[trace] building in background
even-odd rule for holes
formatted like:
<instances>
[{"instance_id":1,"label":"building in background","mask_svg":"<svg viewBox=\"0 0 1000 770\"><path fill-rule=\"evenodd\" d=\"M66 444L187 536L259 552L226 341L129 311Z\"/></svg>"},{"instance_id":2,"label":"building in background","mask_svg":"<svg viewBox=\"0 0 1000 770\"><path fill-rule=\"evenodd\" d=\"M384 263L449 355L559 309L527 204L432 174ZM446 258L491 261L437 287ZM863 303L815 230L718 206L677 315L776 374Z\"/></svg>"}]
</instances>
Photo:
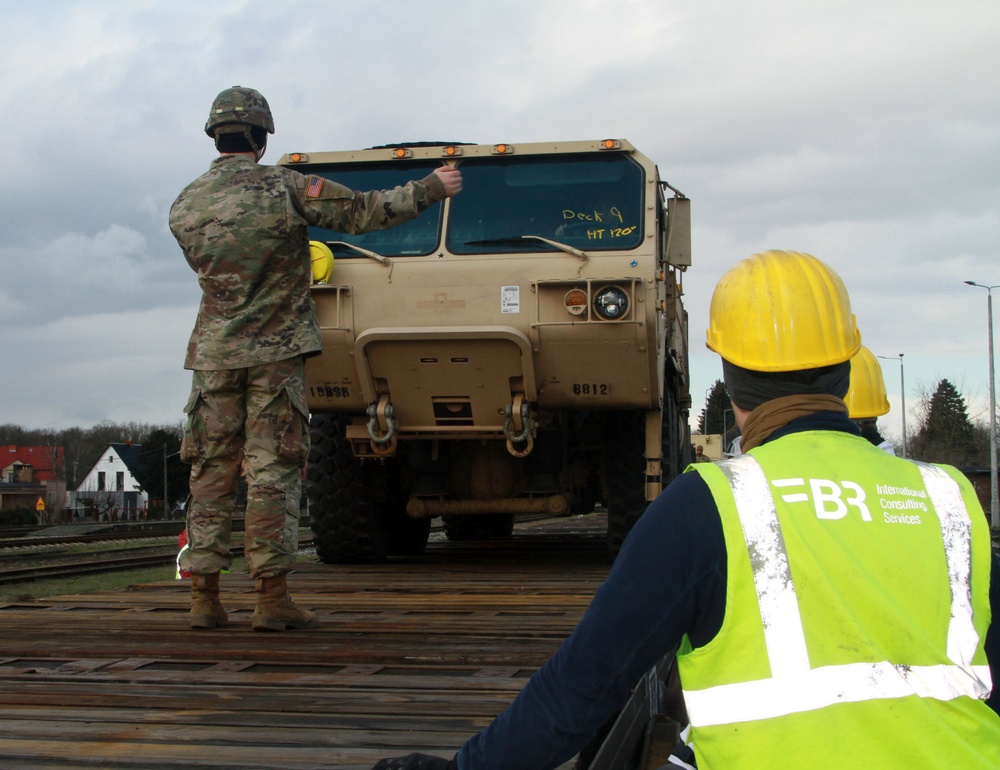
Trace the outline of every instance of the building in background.
<instances>
[{"instance_id":1,"label":"building in background","mask_svg":"<svg viewBox=\"0 0 1000 770\"><path fill-rule=\"evenodd\" d=\"M0 447L0 513L14 516L16 512L32 512L37 524L45 524L63 521L66 504L66 490L64 468L64 449L60 446L27 446L5 445ZM30 521L12 521L4 523L30 523Z\"/></svg>"},{"instance_id":2,"label":"building in background","mask_svg":"<svg viewBox=\"0 0 1000 770\"><path fill-rule=\"evenodd\" d=\"M126 521L145 520L149 501L141 480L139 459L142 451L141 445L110 443L102 453L99 459L83 478L77 488L69 494L68 506L77 520L112 521Z\"/></svg>"}]
</instances>

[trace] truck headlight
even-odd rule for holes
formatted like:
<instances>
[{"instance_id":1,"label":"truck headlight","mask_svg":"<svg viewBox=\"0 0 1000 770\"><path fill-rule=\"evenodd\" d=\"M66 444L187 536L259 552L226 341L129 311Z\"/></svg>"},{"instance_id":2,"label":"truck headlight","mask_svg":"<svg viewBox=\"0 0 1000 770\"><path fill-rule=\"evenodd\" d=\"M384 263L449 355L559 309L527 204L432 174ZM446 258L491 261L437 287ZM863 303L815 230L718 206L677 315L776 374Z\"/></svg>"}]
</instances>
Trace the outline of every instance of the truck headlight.
<instances>
[{"instance_id":1,"label":"truck headlight","mask_svg":"<svg viewBox=\"0 0 1000 770\"><path fill-rule=\"evenodd\" d=\"M593 304L596 312L600 317L606 320L617 320L624 317L627 313L629 308L629 299L627 293L617 286L606 286L596 292Z\"/></svg>"}]
</instances>

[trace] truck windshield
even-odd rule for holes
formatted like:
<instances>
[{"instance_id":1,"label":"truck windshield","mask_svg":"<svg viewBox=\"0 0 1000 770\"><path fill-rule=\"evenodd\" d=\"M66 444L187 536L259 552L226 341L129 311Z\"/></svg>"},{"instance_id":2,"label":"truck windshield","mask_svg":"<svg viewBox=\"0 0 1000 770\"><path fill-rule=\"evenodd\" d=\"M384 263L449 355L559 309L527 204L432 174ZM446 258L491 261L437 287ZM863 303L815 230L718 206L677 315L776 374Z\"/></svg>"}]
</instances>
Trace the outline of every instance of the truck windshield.
<instances>
[{"instance_id":1,"label":"truck windshield","mask_svg":"<svg viewBox=\"0 0 1000 770\"><path fill-rule=\"evenodd\" d=\"M323 242L334 241L344 241L384 256L418 256L432 253L439 243L439 234L442 206L435 205L415 219L393 228L354 235L316 227L309 227L309 239ZM422 179L442 164L435 161L408 162L401 161L390 164L339 164L335 166L313 166L308 169L309 173L325 177L356 191L391 189L415 179ZM337 257L364 258L360 253L334 247Z\"/></svg>"},{"instance_id":2,"label":"truck windshield","mask_svg":"<svg viewBox=\"0 0 1000 770\"><path fill-rule=\"evenodd\" d=\"M537 239L545 238L586 252L635 249L643 240L643 170L623 153L571 154L544 157L470 158L459 164L463 177L463 192L452 200L446 242L449 251L458 254L503 253L557 251L557 247Z\"/></svg>"}]
</instances>

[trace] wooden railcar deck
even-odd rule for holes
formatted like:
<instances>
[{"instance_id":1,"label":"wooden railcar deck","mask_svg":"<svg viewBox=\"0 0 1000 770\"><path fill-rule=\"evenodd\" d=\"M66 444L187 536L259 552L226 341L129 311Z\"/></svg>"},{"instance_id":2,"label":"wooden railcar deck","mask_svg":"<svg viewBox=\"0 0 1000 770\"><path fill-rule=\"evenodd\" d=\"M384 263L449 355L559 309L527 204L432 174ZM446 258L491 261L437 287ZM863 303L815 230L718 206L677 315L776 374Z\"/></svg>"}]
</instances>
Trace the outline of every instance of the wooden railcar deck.
<instances>
[{"instance_id":1,"label":"wooden railcar deck","mask_svg":"<svg viewBox=\"0 0 1000 770\"><path fill-rule=\"evenodd\" d=\"M0 769L27 768L218 768L276 770L327 768L366 770L379 758L416 750L447 756L500 712L575 626L609 568L604 542L605 516L595 515L518 524L511 539L487 543L432 542L424 555L376 565L330 566L307 560L288 579L295 601L317 612L322 625L316 630L264 634L251 631L254 591L246 573L223 575L221 596L230 616L229 628L195 632L187 627L188 581L159 582L116 592L62 596L35 602L0 605Z\"/></svg>"}]
</instances>

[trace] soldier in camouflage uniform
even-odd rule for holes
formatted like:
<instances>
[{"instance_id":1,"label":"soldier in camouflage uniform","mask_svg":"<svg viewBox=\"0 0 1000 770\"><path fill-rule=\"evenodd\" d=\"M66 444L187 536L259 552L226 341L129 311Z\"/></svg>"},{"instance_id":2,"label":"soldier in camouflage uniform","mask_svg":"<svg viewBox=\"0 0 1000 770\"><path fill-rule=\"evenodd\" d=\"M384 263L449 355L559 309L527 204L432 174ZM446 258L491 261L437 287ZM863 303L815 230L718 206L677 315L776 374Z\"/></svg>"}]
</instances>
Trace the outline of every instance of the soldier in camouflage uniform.
<instances>
[{"instance_id":1,"label":"soldier in camouflage uniform","mask_svg":"<svg viewBox=\"0 0 1000 770\"><path fill-rule=\"evenodd\" d=\"M194 371L181 458L191 464L190 497L187 515L188 549L181 557L181 568L192 573L191 628L217 628L228 624L218 593L219 572L231 565L230 532L238 478L242 469L248 486L244 550L258 594L252 627L258 631L315 627L316 614L298 608L288 596L285 576L295 560L303 470L308 452L308 418L304 381L304 359L322 349L320 331L310 291L311 274L307 225L354 233L389 228L413 219L424 210L461 190L461 174L444 166L426 177L389 191L355 192L320 176L306 176L289 169L258 164L274 126L269 107L260 92L237 86L218 94L205 127L220 153L207 172L184 189L172 206L168 223L191 268L197 273L203 296L184 365Z\"/></svg>"}]
</instances>

